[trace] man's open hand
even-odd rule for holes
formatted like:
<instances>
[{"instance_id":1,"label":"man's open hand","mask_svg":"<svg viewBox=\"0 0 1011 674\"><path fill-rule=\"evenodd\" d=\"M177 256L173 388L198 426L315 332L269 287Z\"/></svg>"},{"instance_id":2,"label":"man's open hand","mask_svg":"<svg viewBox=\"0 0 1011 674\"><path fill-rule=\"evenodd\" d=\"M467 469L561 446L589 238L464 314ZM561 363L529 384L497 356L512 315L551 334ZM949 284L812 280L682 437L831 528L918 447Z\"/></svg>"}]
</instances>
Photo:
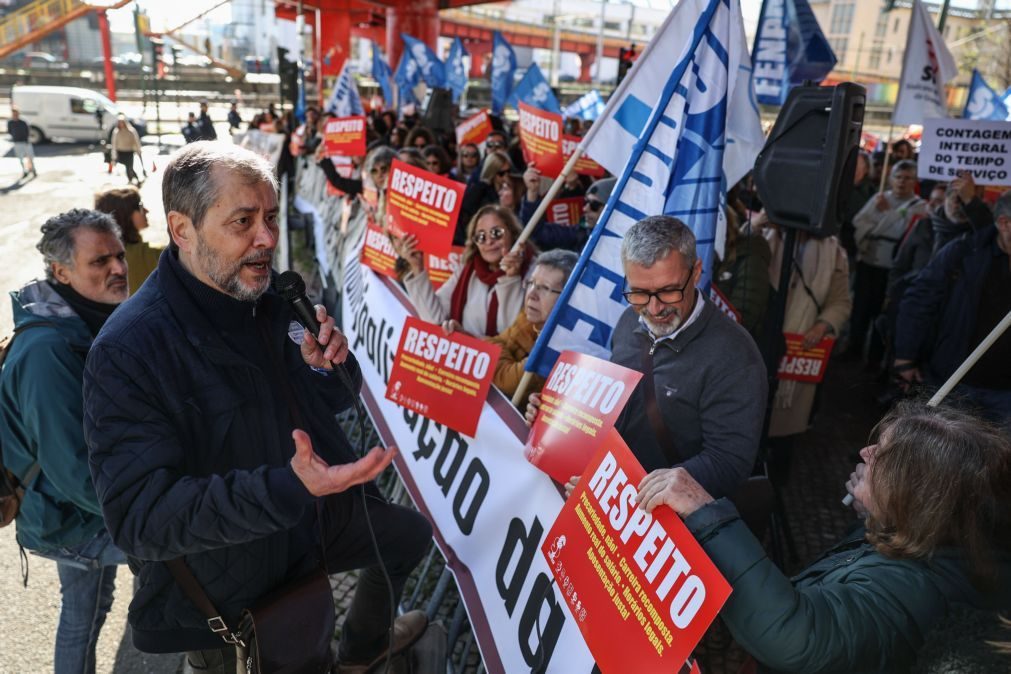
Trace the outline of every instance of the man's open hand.
<instances>
[{"instance_id":1,"label":"man's open hand","mask_svg":"<svg viewBox=\"0 0 1011 674\"><path fill-rule=\"evenodd\" d=\"M353 463L330 466L314 451L308 434L296 428L292 434L295 444L295 454L291 461L293 471L311 494L318 497L342 492L360 484L373 480L389 466L397 452L395 447L386 448L375 447L366 455Z\"/></svg>"}]
</instances>

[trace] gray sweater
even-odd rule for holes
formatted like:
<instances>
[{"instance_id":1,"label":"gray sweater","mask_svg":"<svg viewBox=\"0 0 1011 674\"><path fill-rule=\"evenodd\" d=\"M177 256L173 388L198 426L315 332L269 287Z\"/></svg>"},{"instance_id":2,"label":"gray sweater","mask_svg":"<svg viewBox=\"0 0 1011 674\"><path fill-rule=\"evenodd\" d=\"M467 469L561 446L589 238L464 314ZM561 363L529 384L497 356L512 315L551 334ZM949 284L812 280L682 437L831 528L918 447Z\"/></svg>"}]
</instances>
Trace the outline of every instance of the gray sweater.
<instances>
[{"instance_id":1,"label":"gray sweater","mask_svg":"<svg viewBox=\"0 0 1011 674\"><path fill-rule=\"evenodd\" d=\"M747 332L700 295L699 300L705 302L699 318L673 338L659 341L653 354L653 382L640 381L617 423L616 428L646 471L681 465L715 498L732 495L751 473L756 457L766 408L767 392L766 370L758 349ZM639 371L643 371L643 354L654 341L637 316L630 306L619 320L612 338L612 362ZM659 443L647 416L643 388L648 382L655 386L657 403L680 457L672 465Z\"/></svg>"}]
</instances>

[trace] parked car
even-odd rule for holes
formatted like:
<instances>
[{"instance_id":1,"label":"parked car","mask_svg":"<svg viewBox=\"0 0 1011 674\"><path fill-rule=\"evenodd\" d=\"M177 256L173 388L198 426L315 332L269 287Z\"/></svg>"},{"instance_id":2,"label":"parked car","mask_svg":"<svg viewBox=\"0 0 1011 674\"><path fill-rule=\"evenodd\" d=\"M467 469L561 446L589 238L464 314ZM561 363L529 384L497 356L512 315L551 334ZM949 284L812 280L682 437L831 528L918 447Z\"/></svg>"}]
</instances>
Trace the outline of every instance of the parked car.
<instances>
[{"instance_id":1,"label":"parked car","mask_svg":"<svg viewBox=\"0 0 1011 674\"><path fill-rule=\"evenodd\" d=\"M14 86L11 95L11 103L19 108L22 118L30 125L30 142L41 143L57 138L94 142L111 137L112 130L121 111L116 104L100 93L83 88L55 86ZM147 134L146 122L141 119L129 119L141 137Z\"/></svg>"},{"instance_id":2,"label":"parked car","mask_svg":"<svg viewBox=\"0 0 1011 674\"><path fill-rule=\"evenodd\" d=\"M27 52L17 52L6 59L6 63L14 67L32 70L64 70L69 68L68 64L45 52L33 51Z\"/></svg>"}]
</instances>

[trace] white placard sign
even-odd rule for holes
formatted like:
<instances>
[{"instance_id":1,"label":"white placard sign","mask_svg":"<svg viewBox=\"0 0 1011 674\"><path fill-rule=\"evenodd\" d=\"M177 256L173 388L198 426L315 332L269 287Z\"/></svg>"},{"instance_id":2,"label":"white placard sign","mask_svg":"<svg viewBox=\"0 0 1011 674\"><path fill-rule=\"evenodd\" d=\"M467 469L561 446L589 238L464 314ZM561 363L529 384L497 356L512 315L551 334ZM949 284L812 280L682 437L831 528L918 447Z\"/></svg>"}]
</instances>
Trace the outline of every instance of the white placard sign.
<instances>
[{"instance_id":1,"label":"white placard sign","mask_svg":"<svg viewBox=\"0 0 1011 674\"><path fill-rule=\"evenodd\" d=\"M398 286L359 263L364 236L358 244L347 246L342 300L343 329L363 374L362 398L384 443L399 447L396 468L418 508L434 525L435 539L457 581L487 671L494 674L538 670L570 674L590 674L594 661L539 549L564 502L551 480L526 460L523 450L528 428L500 391L492 390L483 410L474 440L387 400L384 394L405 318L414 314L408 299Z\"/></svg>"},{"instance_id":2,"label":"white placard sign","mask_svg":"<svg viewBox=\"0 0 1011 674\"><path fill-rule=\"evenodd\" d=\"M956 119L934 119L925 120L918 162L918 176L922 178L947 182L956 178L961 171L969 171L978 185L1006 185L1011 183L1011 122Z\"/></svg>"}]
</instances>

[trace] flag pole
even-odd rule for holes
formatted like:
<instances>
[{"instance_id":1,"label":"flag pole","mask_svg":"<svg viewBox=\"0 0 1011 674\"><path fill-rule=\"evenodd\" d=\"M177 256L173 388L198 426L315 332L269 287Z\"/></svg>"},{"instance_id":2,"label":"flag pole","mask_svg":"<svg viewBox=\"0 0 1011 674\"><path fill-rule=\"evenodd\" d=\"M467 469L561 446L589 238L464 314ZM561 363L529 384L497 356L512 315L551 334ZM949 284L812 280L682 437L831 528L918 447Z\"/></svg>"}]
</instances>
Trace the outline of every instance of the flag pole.
<instances>
[{"instance_id":1,"label":"flag pole","mask_svg":"<svg viewBox=\"0 0 1011 674\"><path fill-rule=\"evenodd\" d=\"M583 156L583 143L580 143L575 150L547 192L542 198L536 210L526 224L510 252L517 252L522 247L544 215L548 206L563 186L565 178L574 169L576 162ZM518 408L522 402L530 385L533 375L530 371L525 370L512 399L512 404Z\"/></svg>"},{"instance_id":2,"label":"flag pole","mask_svg":"<svg viewBox=\"0 0 1011 674\"><path fill-rule=\"evenodd\" d=\"M958 384L984 354L1011 326L1011 311L1009 311L959 367L930 399L926 404L929 407L937 407L944 399ZM848 494L842 500L843 506L849 506L854 502L853 494Z\"/></svg>"},{"instance_id":3,"label":"flag pole","mask_svg":"<svg viewBox=\"0 0 1011 674\"><path fill-rule=\"evenodd\" d=\"M889 174L888 165L892 147L892 139L894 128L894 123L890 123L886 145L886 149L879 190L879 193L884 193L888 175Z\"/></svg>"},{"instance_id":4,"label":"flag pole","mask_svg":"<svg viewBox=\"0 0 1011 674\"><path fill-rule=\"evenodd\" d=\"M580 143L575 150L547 192L542 198L536 210L527 223L511 249L511 253L519 251L522 246L530 236L546 211L548 206L563 186L565 177L574 169L576 163L583 155L582 143Z\"/></svg>"}]
</instances>

